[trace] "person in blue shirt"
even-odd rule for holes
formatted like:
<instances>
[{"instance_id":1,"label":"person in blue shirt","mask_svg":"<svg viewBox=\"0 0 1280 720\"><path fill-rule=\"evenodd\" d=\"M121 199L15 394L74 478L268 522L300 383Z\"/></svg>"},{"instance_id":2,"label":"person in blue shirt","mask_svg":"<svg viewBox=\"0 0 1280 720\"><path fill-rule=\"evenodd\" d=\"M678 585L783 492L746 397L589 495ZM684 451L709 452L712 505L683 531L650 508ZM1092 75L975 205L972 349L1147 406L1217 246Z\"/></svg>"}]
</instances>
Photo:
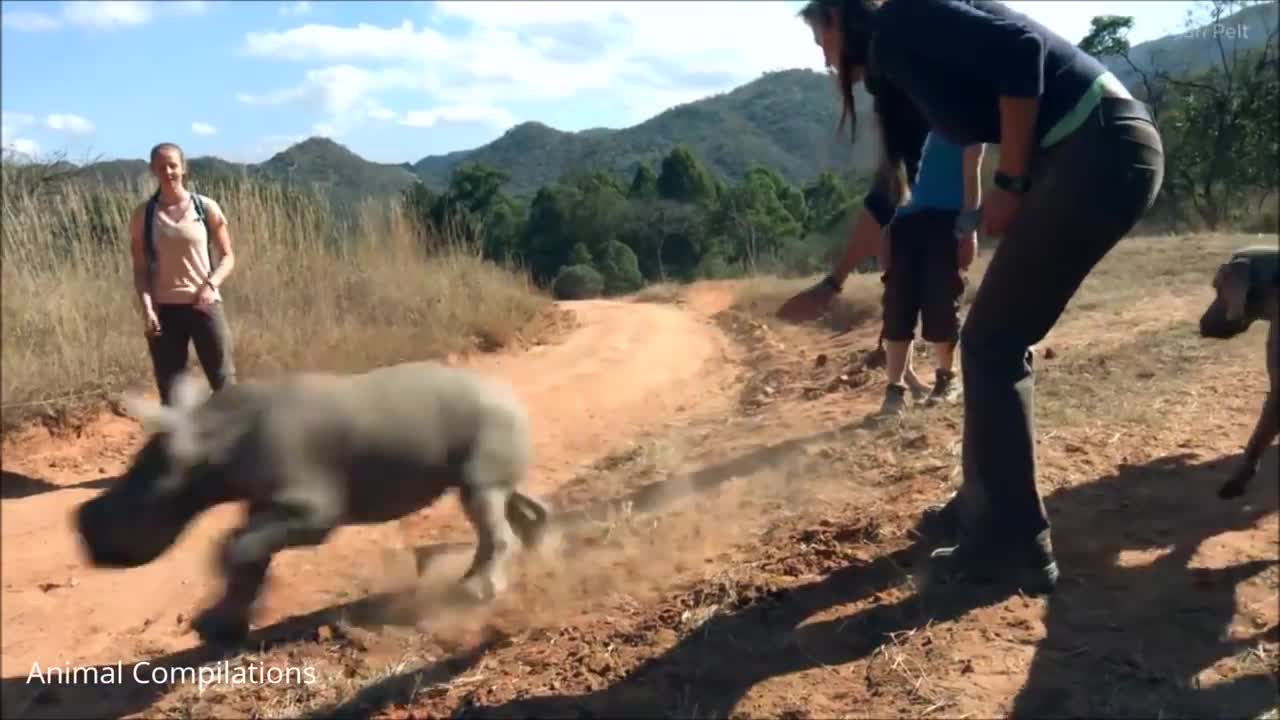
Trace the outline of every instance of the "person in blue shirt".
<instances>
[{"instance_id":1,"label":"person in blue shirt","mask_svg":"<svg viewBox=\"0 0 1280 720\"><path fill-rule=\"evenodd\" d=\"M913 161L907 145L890 137L921 125L956 145L999 144L999 164L980 212L983 233L1000 238L961 330L960 347L964 412L962 485L951 501L926 513L918 530L949 544L932 552L935 574L955 580L1008 581L1028 594L1052 592L1059 580L1049 521L1038 489L1033 420L1033 378L1030 348L1046 336L1091 270L1132 229L1151 206L1164 181L1164 144L1148 110L1097 60L1051 30L996 0L810 0L800 13L835 73L843 104L842 123L854 117L852 85L861 80L873 97L882 139L882 162L876 181L864 200L860 226L889 225L903 199L903 178ZM838 292L840 278L831 278L792 304L801 311Z\"/></svg>"},{"instance_id":2,"label":"person in blue shirt","mask_svg":"<svg viewBox=\"0 0 1280 720\"><path fill-rule=\"evenodd\" d=\"M904 375L909 362L917 317L921 325L921 338L932 344L935 363L935 383L927 401L931 404L953 401L960 390L955 381L954 352L959 336L959 303L966 286L965 273L976 253L976 231L956 232L960 212L977 210L980 199L979 170L983 145L962 147L932 133L926 136L909 202L897 210L885 233L888 253L882 260L884 289L882 337L885 343L888 380L882 414L898 414L905 406Z\"/></svg>"},{"instance_id":3,"label":"person in blue shirt","mask_svg":"<svg viewBox=\"0 0 1280 720\"><path fill-rule=\"evenodd\" d=\"M835 271L819 284L789 300L778 314L791 321L811 319L835 297L829 286L837 277L842 281L859 262L875 254L879 257L884 287L882 340L885 349L887 384L880 415L899 415L906 407L907 380L923 393L922 385L912 370L912 348L917 317L921 320L923 338L934 346L935 383L925 402L931 404L954 401L958 393L954 368L954 350L958 340L960 300L967 284L965 274L977 252L976 230L956 231L961 212L975 212L980 202L980 167L983 145L964 148L927 133L917 161L918 172L906 173L911 185L911 201L898 209L888 229L863 223L857 226Z\"/></svg>"}]
</instances>

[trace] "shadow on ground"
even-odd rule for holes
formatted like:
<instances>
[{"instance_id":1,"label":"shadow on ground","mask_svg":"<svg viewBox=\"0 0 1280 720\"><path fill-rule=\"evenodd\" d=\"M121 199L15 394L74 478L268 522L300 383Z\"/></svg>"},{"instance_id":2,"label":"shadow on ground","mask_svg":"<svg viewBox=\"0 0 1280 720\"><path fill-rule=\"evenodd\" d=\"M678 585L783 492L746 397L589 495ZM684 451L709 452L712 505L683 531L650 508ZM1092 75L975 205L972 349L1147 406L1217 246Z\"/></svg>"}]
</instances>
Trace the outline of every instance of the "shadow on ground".
<instances>
[{"instance_id":1,"label":"shadow on ground","mask_svg":"<svg viewBox=\"0 0 1280 720\"><path fill-rule=\"evenodd\" d=\"M1223 685L1201 690L1193 678L1210 665L1275 632L1274 628L1244 642L1222 639L1235 609L1235 585L1275 566L1276 559L1247 561L1218 570L1188 569L1188 561L1205 541L1221 533L1244 529L1277 510L1275 484L1257 484L1245 502L1220 502L1213 496L1218 484L1237 457L1192 464L1184 457L1167 457L1145 465L1122 466L1117 473L1045 498L1056 529L1063 571L1070 576L1048 604L1047 637L1038 646L1025 686L1013 702L1013 716L1170 715L1256 716L1277 703L1276 678L1264 668ZM690 715L727 718L754 685L776 676L868 658L892 633L946 622L1004 597L974 589L932 590L893 604L877 605L837 619L800 625L818 612L866 597L899 582L922 548L912 547L863 566L852 566L739 611L712 618L662 656L649 660L608 689L583 695L530 697L496 707L459 707L455 717L634 716ZM1116 563L1121 551L1168 549L1151 564L1124 567ZM1264 467L1274 475L1275 453L1270 452Z\"/></svg>"},{"instance_id":2,"label":"shadow on ground","mask_svg":"<svg viewBox=\"0 0 1280 720\"><path fill-rule=\"evenodd\" d=\"M1215 489L1238 458L1222 458L1197 465L1180 456L1120 469L1114 474L1046 497L1066 581L1047 606L1046 637L1037 649L1025 686L1012 704L1015 716L1174 713L1255 716L1278 702L1275 677L1265 669L1203 690L1192 679L1209 665L1266 636L1274 638L1275 628L1241 642L1222 638L1235 610L1235 585L1262 572L1274 572L1275 559L1249 561L1218 570L1190 570L1187 563L1205 541L1221 533L1247 528L1277 509L1275 483L1255 483L1248 497L1234 502L1218 501ZM483 717L729 715L755 685L775 676L866 659L893 633L951 621L974 609L1002 601L1008 594L993 589L933 588L894 603L875 605L839 618L800 625L818 613L900 586L928 548L914 545L874 560L842 568L821 580L791 588L736 611L715 616L667 652L644 663L610 688L582 695L523 698L499 707L466 706L455 709L454 716ZM40 687L27 683L25 673L2 680L5 717L62 717L79 714L113 718L144 711L168 691L164 686L131 683ZM566 517L571 526L630 500L636 511L654 511L683 496L699 493L777 462L811 444L836 439L849 427L762 448L687 476L646 486L623 498L603 501ZM423 683L441 683L475 664L489 647L483 644L453 659L376 682L342 705L323 709L317 716L367 717L388 704L403 702ZM315 637L317 628L339 616L355 624L387 622L395 598L383 594L286 620L253 633L250 644L261 648ZM194 667L220 658L206 649L198 648L151 660L153 666ZM1117 564L1122 551L1168 550L1150 563L1127 567ZM1275 450L1265 458L1260 477L1275 476Z\"/></svg>"},{"instance_id":3,"label":"shadow on ground","mask_svg":"<svg viewBox=\"0 0 1280 720\"><path fill-rule=\"evenodd\" d=\"M8 470L1 470L0 475L0 499L18 499L54 491L70 489L105 489L118 479L114 476L105 476L97 479L69 485L58 485L44 480Z\"/></svg>"}]
</instances>

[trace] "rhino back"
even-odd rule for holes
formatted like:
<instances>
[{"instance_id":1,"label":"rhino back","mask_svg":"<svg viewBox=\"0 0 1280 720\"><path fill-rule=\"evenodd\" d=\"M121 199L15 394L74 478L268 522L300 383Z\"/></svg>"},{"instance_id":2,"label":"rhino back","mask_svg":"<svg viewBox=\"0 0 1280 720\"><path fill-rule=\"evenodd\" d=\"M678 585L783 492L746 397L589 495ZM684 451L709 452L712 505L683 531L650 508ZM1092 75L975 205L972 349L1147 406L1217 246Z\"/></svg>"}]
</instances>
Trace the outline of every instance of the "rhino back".
<instances>
[{"instance_id":1,"label":"rhino back","mask_svg":"<svg viewBox=\"0 0 1280 720\"><path fill-rule=\"evenodd\" d=\"M428 363L409 363L349 376L300 376L282 385L271 401L265 418L266 432L272 443L290 453L332 464L359 467L415 466L450 470L471 452L477 439L486 435L506 438L516 452L527 454L527 419L520 404L507 389L468 372Z\"/></svg>"}]
</instances>

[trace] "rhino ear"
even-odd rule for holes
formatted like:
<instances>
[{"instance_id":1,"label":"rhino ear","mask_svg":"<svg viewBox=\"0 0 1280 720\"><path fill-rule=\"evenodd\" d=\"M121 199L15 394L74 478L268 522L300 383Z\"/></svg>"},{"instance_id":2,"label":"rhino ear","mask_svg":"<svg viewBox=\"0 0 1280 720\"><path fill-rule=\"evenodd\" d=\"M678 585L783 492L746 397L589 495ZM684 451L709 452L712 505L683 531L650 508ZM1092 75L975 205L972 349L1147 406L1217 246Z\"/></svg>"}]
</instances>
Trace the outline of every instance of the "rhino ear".
<instances>
[{"instance_id":1,"label":"rhino ear","mask_svg":"<svg viewBox=\"0 0 1280 720\"><path fill-rule=\"evenodd\" d=\"M182 373L176 379L172 391L173 405L175 410L184 415L190 412L205 399L204 394L190 374Z\"/></svg>"},{"instance_id":2,"label":"rhino ear","mask_svg":"<svg viewBox=\"0 0 1280 720\"><path fill-rule=\"evenodd\" d=\"M171 408L165 407L160 403L146 398L139 394L127 392L122 396L122 404L128 413L139 420L143 426L144 430L150 434L172 431L178 424L178 414Z\"/></svg>"}]
</instances>

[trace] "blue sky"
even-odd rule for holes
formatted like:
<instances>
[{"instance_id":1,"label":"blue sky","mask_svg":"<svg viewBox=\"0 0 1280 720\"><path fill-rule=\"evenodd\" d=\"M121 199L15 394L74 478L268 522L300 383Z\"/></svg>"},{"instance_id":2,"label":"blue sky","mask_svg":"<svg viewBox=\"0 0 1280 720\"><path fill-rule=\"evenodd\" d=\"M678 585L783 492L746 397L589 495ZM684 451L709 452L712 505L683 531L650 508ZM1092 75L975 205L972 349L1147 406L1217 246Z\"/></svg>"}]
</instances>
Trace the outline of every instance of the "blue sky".
<instances>
[{"instance_id":1,"label":"blue sky","mask_svg":"<svg viewBox=\"0 0 1280 720\"><path fill-rule=\"evenodd\" d=\"M4 147L45 156L64 151L76 163L92 158L141 158L157 141L176 141L192 156L212 154L236 161L258 162L310 135L328 135L371 161L400 162L485 144L516 123L534 119L564 130L632 125L680 103L732 89L770 70L798 67L821 68L821 56L804 24L795 17L799 0L733 2L465 1L336 2L118 1L36 2L0 2L0 102ZM1177 31L1193 2L1038 0L1010 3L1076 42L1087 30L1091 16L1110 13L1135 16L1135 43Z\"/></svg>"}]
</instances>

